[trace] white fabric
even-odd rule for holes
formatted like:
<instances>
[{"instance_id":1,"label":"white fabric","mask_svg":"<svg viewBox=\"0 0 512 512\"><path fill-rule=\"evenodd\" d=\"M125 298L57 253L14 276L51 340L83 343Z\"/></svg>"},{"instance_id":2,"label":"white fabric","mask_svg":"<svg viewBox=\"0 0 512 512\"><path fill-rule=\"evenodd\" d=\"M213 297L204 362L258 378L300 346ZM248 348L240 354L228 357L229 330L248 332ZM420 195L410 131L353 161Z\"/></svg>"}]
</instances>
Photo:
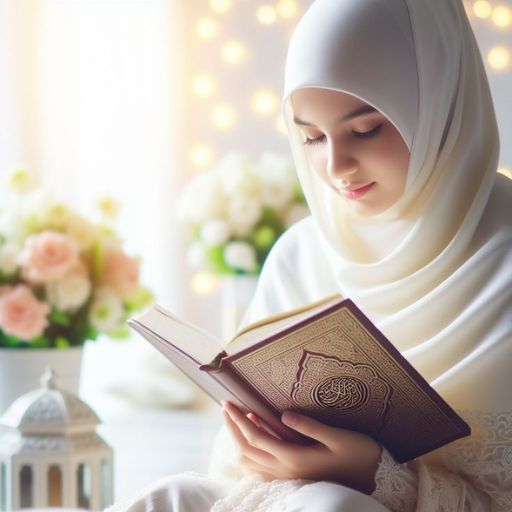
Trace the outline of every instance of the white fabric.
<instances>
[{"instance_id":1,"label":"white fabric","mask_svg":"<svg viewBox=\"0 0 512 512\"><path fill-rule=\"evenodd\" d=\"M292 36L286 66L283 111L299 176L322 241L317 253L327 254L339 292L355 301L421 373L453 406L498 412L511 409L512 372L508 371L512 357L512 273L507 262L512 261L511 182L496 173L499 142L494 111L483 64L460 0L316 0L305 14ZM293 122L291 95L295 90L310 86L341 90L362 99L384 113L397 127L412 151L406 186L403 197L384 213L363 218L317 176L309 164L299 128ZM314 274L305 281L315 281Z\"/></svg>"},{"instance_id":2,"label":"white fabric","mask_svg":"<svg viewBox=\"0 0 512 512\"><path fill-rule=\"evenodd\" d=\"M236 481L206 478L203 474L185 473L163 479L147 489L140 495L118 503L106 509L106 512L259 512L328 512L390 512L382 504L368 496L352 489L330 482L317 482L294 480L277 480L265 483L262 478L255 475L243 477Z\"/></svg>"}]
</instances>

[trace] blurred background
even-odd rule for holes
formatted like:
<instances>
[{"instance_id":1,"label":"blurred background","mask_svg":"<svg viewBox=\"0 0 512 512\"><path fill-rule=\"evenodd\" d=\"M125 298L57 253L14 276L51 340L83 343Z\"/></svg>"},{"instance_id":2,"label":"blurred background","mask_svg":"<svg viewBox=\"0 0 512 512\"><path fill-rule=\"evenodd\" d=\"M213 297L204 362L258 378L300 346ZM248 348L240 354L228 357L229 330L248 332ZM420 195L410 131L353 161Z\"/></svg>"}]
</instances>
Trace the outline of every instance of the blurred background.
<instances>
[{"instance_id":1,"label":"blurred background","mask_svg":"<svg viewBox=\"0 0 512 512\"><path fill-rule=\"evenodd\" d=\"M231 155L230 167L263 161L262 166L289 168L291 155L279 108L287 44L297 21L312 2L301 0L0 0L0 178L4 185L13 169L28 169L61 200L89 217L99 203L115 212L115 225L128 253L140 258L141 281L153 292L155 300L187 320L225 337L233 325L226 327L225 278L218 267L202 268L190 250L190 233L179 215L180 198L189 182L217 167ZM131 437L117 437L118 466L136 464L126 448L145 431L145 438L153 436L147 425L157 409L203 408L195 391L159 354L135 336L122 343L101 335L97 342L86 346L80 393L113 428L120 425L119 415L143 406L152 410L143 418L137 415ZM512 0L469 1L464 2L486 64L501 135L500 173L512 176ZM169 465L159 465L149 458L143 471L132 468L129 478L117 483L117 498L172 470L205 468L207 456L197 448L193 455L183 450ZM191 416L161 418L161 430L192 428ZM291 218L257 235L255 245L269 246L278 231L293 222ZM192 427L204 432L203 447L209 444L220 420L210 411L211 422ZM256 274L259 267L241 266L234 275ZM223 239L220 226L210 228L209 237ZM0 203L6 199L6 186L1 185ZM157 441L146 450L162 450Z\"/></svg>"}]
</instances>

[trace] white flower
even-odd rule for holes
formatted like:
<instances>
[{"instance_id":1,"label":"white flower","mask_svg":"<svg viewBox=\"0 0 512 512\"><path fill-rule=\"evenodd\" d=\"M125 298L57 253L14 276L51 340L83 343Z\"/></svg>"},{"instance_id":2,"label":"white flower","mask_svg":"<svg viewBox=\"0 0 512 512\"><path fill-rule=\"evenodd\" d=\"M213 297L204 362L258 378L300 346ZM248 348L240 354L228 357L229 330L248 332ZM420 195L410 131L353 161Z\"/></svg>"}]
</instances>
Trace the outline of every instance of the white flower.
<instances>
[{"instance_id":1,"label":"white flower","mask_svg":"<svg viewBox=\"0 0 512 512\"><path fill-rule=\"evenodd\" d=\"M216 168L216 171L220 178L224 192L231 197L235 197L239 195L243 195L253 197L258 197L261 192L261 179L254 164L246 155L239 153L231 153L222 159Z\"/></svg>"},{"instance_id":2,"label":"white flower","mask_svg":"<svg viewBox=\"0 0 512 512\"><path fill-rule=\"evenodd\" d=\"M254 271L257 266L256 251L251 245L245 242L236 241L227 244L224 250L224 259L229 266L237 269L249 272Z\"/></svg>"},{"instance_id":3,"label":"white flower","mask_svg":"<svg viewBox=\"0 0 512 512\"><path fill-rule=\"evenodd\" d=\"M71 211L68 206L56 199L52 192L47 189L40 188L27 195L23 206L24 208L23 215L26 228L29 232L37 231L42 228L62 229L66 227L71 216Z\"/></svg>"},{"instance_id":4,"label":"white flower","mask_svg":"<svg viewBox=\"0 0 512 512\"><path fill-rule=\"evenodd\" d=\"M19 205L9 203L0 213L0 234L11 242L18 245L22 245L27 235L21 210Z\"/></svg>"},{"instance_id":5,"label":"white flower","mask_svg":"<svg viewBox=\"0 0 512 512\"><path fill-rule=\"evenodd\" d=\"M201 268L205 267L207 262L204 249L204 245L201 241L196 241L191 244L187 250L186 256L186 260L189 265L193 268Z\"/></svg>"},{"instance_id":6,"label":"white flower","mask_svg":"<svg viewBox=\"0 0 512 512\"><path fill-rule=\"evenodd\" d=\"M264 181L279 182L284 186L287 185L292 189L297 181L296 171L292 160L288 157L267 152L262 154L258 163L258 170Z\"/></svg>"},{"instance_id":7,"label":"white flower","mask_svg":"<svg viewBox=\"0 0 512 512\"><path fill-rule=\"evenodd\" d=\"M310 214L309 210L307 206L301 203L296 203L290 207L285 216L285 223L286 227L288 227L302 219Z\"/></svg>"},{"instance_id":8,"label":"white flower","mask_svg":"<svg viewBox=\"0 0 512 512\"><path fill-rule=\"evenodd\" d=\"M216 175L212 173L206 173L198 176L191 181L183 191L178 204L178 214L180 218L186 221L200 223L212 218L221 216L224 210L225 198L221 185Z\"/></svg>"},{"instance_id":9,"label":"white flower","mask_svg":"<svg viewBox=\"0 0 512 512\"><path fill-rule=\"evenodd\" d=\"M225 221L221 219L212 219L203 224L200 231L200 237L203 242L208 245L220 245L226 242L230 238L231 234L231 230L229 224Z\"/></svg>"},{"instance_id":10,"label":"white flower","mask_svg":"<svg viewBox=\"0 0 512 512\"><path fill-rule=\"evenodd\" d=\"M22 246L18 245L18 244L8 241L0 246L0 272L5 275L10 275L15 273L18 267L18 261L19 257L22 252Z\"/></svg>"},{"instance_id":11,"label":"white flower","mask_svg":"<svg viewBox=\"0 0 512 512\"><path fill-rule=\"evenodd\" d=\"M261 197L264 204L273 208L280 210L286 206L293 198L293 185L290 184L272 180L273 181L265 181L264 184Z\"/></svg>"},{"instance_id":12,"label":"white flower","mask_svg":"<svg viewBox=\"0 0 512 512\"><path fill-rule=\"evenodd\" d=\"M7 184L8 188L17 193L22 194L27 192L31 190L36 186L37 182L35 174L27 169L27 166L23 165L20 165L10 171L7 180Z\"/></svg>"},{"instance_id":13,"label":"white flower","mask_svg":"<svg viewBox=\"0 0 512 512\"><path fill-rule=\"evenodd\" d=\"M72 238L78 245L81 251L85 251L91 248L95 238L97 235L97 231L94 225L84 218L78 215L71 214L68 219L65 229L66 234Z\"/></svg>"},{"instance_id":14,"label":"white flower","mask_svg":"<svg viewBox=\"0 0 512 512\"><path fill-rule=\"evenodd\" d=\"M262 205L260 199L243 196L239 196L231 199L228 206L228 220L233 232L237 236L244 236L250 233L251 230L260 219L262 214Z\"/></svg>"},{"instance_id":15,"label":"white flower","mask_svg":"<svg viewBox=\"0 0 512 512\"><path fill-rule=\"evenodd\" d=\"M53 282L49 283L46 287L47 299L54 307L61 311L74 311L83 305L89 297L92 287L90 281L86 275L81 273L73 273Z\"/></svg>"},{"instance_id":16,"label":"white flower","mask_svg":"<svg viewBox=\"0 0 512 512\"><path fill-rule=\"evenodd\" d=\"M96 294L91 306L89 314L89 318L92 325L95 329L101 332L107 332L119 326L122 320L124 312L123 306L121 300L117 295L106 289L99 289Z\"/></svg>"}]
</instances>

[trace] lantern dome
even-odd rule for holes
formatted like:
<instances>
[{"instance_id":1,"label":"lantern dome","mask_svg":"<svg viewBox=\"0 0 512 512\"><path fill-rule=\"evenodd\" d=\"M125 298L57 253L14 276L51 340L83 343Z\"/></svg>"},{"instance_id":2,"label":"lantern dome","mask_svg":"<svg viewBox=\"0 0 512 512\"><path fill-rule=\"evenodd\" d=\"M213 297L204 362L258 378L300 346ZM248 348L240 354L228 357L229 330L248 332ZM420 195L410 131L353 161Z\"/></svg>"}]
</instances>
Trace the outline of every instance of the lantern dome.
<instances>
[{"instance_id":1,"label":"lantern dome","mask_svg":"<svg viewBox=\"0 0 512 512\"><path fill-rule=\"evenodd\" d=\"M41 379L42 388L29 392L15 400L0 419L0 425L15 429L23 435L66 435L90 431L94 431L96 426L100 424L100 420L94 411L74 394L56 387L54 374L52 370L48 370Z\"/></svg>"},{"instance_id":2,"label":"lantern dome","mask_svg":"<svg viewBox=\"0 0 512 512\"><path fill-rule=\"evenodd\" d=\"M95 510L106 508L113 500L113 482L112 449L95 430L101 421L89 406L75 395L56 386L54 372L48 368L41 380L42 388L27 393L15 400L0 419L0 510L11 510L52 507L76 507Z\"/></svg>"}]
</instances>

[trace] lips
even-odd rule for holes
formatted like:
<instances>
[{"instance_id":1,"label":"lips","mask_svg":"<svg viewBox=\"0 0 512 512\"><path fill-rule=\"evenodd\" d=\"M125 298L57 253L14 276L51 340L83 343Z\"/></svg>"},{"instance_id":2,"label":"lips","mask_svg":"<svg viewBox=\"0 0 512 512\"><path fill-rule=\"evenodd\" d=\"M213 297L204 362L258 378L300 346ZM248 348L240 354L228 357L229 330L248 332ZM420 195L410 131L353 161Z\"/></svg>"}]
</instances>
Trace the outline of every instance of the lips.
<instances>
[{"instance_id":1,"label":"lips","mask_svg":"<svg viewBox=\"0 0 512 512\"><path fill-rule=\"evenodd\" d=\"M375 182L372 182L368 184L360 184L352 185L346 188L339 188L340 193L342 193L346 198L351 199L358 199L364 196L375 184Z\"/></svg>"}]
</instances>

